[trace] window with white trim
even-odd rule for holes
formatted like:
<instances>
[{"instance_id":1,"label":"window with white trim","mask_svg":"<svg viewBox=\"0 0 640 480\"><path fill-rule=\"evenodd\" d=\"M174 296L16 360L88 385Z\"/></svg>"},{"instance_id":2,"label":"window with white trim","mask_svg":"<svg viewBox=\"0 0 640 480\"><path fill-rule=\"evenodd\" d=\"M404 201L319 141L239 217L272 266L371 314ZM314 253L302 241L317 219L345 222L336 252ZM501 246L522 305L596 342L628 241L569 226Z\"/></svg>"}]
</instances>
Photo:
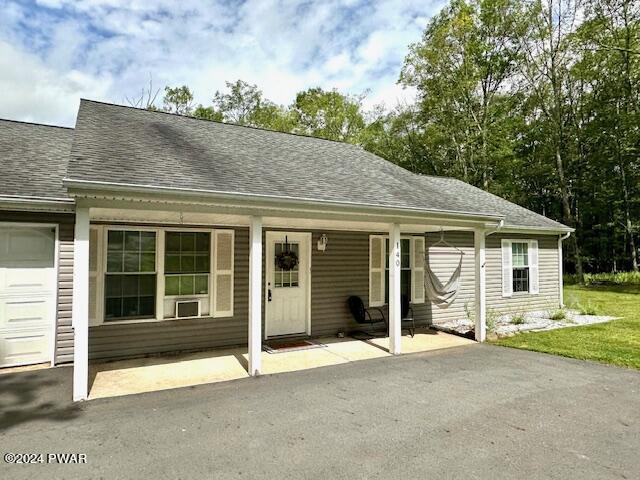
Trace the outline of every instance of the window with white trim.
<instances>
[{"instance_id":1,"label":"window with white trim","mask_svg":"<svg viewBox=\"0 0 640 480\"><path fill-rule=\"evenodd\" d=\"M105 279L105 302L104 321L154 317L155 313L156 283L156 233L152 231L124 230L109 230L107 238L107 253Z\"/></svg>"},{"instance_id":2,"label":"window with white trim","mask_svg":"<svg viewBox=\"0 0 640 480\"><path fill-rule=\"evenodd\" d=\"M401 240L401 277L400 281L401 295L406 295L413 304L425 303L424 286L424 236L403 236ZM369 239L369 306L383 306L389 302L389 240L387 235L371 235Z\"/></svg>"},{"instance_id":3,"label":"window with white trim","mask_svg":"<svg viewBox=\"0 0 640 480\"><path fill-rule=\"evenodd\" d=\"M91 327L107 322L157 321L176 318L176 302L180 300L199 300L201 316L224 317L233 316L234 290L234 229L210 229L128 227L92 225L90 232L90 273L89 280L90 302L89 308Z\"/></svg>"},{"instance_id":4,"label":"window with white trim","mask_svg":"<svg viewBox=\"0 0 640 480\"><path fill-rule=\"evenodd\" d=\"M529 272L528 249L528 242L512 242L512 290L514 293L521 292L529 292Z\"/></svg>"},{"instance_id":5,"label":"window with white trim","mask_svg":"<svg viewBox=\"0 0 640 480\"><path fill-rule=\"evenodd\" d=\"M405 295L409 298L411 298L411 280L412 276L411 255L411 242L409 238L401 238L401 276L400 285L401 295ZM389 240L387 237L385 240L385 303L389 303L389 253Z\"/></svg>"},{"instance_id":6,"label":"window with white trim","mask_svg":"<svg viewBox=\"0 0 640 480\"><path fill-rule=\"evenodd\" d=\"M538 240L522 240L502 239L501 244L502 256L502 293L503 297L509 297L515 294L522 294L524 293L535 294L539 293L538 262Z\"/></svg>"},{"instance_id":7,"label":"window with white trim","mask_svg":"<svg viewBox=\"0 0 640 480\"><path fill-rule=\"evenodd\" d=\"M209 291L210 261L210 254L211 236L210 232L166 231L165 236L165 259L164 263L165 283L165 296L184 296L207 295Z\"/></svg>"}]
</instances>

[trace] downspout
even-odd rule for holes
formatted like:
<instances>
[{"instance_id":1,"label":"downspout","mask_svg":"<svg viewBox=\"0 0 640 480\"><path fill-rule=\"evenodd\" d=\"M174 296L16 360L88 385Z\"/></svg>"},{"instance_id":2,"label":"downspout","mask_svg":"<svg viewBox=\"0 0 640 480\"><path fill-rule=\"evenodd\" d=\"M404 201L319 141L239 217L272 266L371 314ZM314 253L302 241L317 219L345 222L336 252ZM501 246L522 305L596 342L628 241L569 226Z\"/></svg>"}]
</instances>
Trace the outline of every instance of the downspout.
<instances>
[{"instance_id":1,"label":"downspout","mask_svg":"<svg viewBox=\"0 0 640 480\"><path fill-rule=\"evenodd\" d=\"M559 235L558 240L558 270L559 300L559 304L560 308L564 308L563 283L563 249L562 242L568 238L571 234L571 232L568 232L564 235Z\"/></svg>"}]
</instances>

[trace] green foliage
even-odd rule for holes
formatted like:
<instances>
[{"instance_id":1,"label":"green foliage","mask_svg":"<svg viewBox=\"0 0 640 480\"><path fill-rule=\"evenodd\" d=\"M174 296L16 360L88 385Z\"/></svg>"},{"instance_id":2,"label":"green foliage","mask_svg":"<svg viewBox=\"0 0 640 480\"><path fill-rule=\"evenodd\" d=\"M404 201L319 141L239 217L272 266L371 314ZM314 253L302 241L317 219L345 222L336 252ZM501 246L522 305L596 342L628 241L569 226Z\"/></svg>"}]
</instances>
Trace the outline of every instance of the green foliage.
<instances>
[{"instance_id":1,"label":"green foliage","mask_svg":"<svg viewBox=\"0 0 640 480\"><path fill-rule=\"evenodd\" d=\"M167 112L183 115L191 115L193 110L193 94L187 86L183 84L183 86L173 88L169 86L165 87L165 94L163 100L163 110Z\"/></svg>"},{"instance_id":2,"label":"green foliage","mask_svg":"<svg viewBox=\"0 0 640 480\"><path fill-rule=\"evenodd\" d=\"M345 141L355 143L366 126L361 109L362 97L345 96L336 90L326 91L320 88L311 88L297 94L292 109L296 118L296 132L332 140Z\"/></svg>"},{"instance_id":3,"label":"green foliage","mask_svg":"<svg viewBox=\"0 0 640 480\"><path fill-rule=\"evenodd\" d=\"M596 306L590 302L584 303L582 303L578 302L572 307L577 309L581 316L582 315L597 315L598 313Z\"/></svg>"},{"instance_id":4,"label":"green foliage","mask_svg":"<svg viewBox=\"0 0 640 480\"><path fill-rule=\"evenodd\" d=\"M221 112L217 111L212 107L206 107L202 105L198 105L194 111L193 116L200 119L216 121L223 121L223 116Z\"/></svg>"},{"instance_id":5,"label":"green foliage","mask_svg":"<svg viewBox=\"0 0 640 480\"><path fill-rule=\"evenodd\" d=\"M583 281L584 285L640 285L640 272L608 272L589 274L584 274ZM576 275L564 275L564 283L568 285L574 285L580 283Z\"/></svg>"},{"instance_id":6,"label":"green foliage","mask_svg":"<svg viewBox=\"0 0 640 480\"><path fill-rule=\"evenodd\" d=\"M567 315L565 310L561 308L551 312L549 316L550 319L556 321L566 320L567 319Z\"/></svg>"},{"instance_id":7,"label":"green foliage","mask_svg":"<svg viewBox=\"0 0 640 480\"><path fill-rule=\"evenodd\" d=\"M510 319L510 323L514 325L520 325L525 323L525 318L523 313L517 313L513 315L512 315Z\"/></svg>"},{"instance_id":8,"label":"green foliage","mask_svg":"<svg viewBox=\"0 0 640 480\"><path fill-rule=\"evenodd\" d=\"M565 298L574 297L577 303L590 304L604 314L622 318L605 323L539 332L525 333L512 337L496 340L496 344L589 360L594 360L616 365L640 369L640 308L640 286L594 286L586 287L577 285L565 287Z\"/></svg>"}]
</instances>

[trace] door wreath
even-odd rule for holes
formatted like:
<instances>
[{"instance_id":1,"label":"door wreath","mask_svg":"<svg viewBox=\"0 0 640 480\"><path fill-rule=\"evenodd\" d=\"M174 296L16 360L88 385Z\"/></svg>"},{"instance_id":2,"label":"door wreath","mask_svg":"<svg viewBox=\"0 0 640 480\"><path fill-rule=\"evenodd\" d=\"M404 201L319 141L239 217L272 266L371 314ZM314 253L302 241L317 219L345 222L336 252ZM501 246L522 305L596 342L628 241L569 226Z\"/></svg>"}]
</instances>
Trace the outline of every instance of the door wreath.
<instances>
[{"instance_id":1,"label":"door wreath","mask_svg":"<svg viewBox=\"0 0 640 480\"><path fill-rule=\"evenodd\" d=\"M298 265L299 261L298 256L290 247L287 237L285 237L285 243L281 252L276 255L276 266L280 269L285 271L289 271L294 269Z\"/></svg>"}]
</instances>

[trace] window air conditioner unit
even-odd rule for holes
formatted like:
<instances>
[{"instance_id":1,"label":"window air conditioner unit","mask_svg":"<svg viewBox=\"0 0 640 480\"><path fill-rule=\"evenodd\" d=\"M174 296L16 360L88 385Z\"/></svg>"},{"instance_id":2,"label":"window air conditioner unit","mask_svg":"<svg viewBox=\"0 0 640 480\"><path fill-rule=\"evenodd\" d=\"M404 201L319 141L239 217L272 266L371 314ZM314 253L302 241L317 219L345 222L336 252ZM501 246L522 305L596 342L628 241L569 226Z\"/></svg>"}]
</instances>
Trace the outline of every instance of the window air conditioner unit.
<instances>
[{"instance_id":1,"label":"window air conditioner unit","mask_svg":"<svg viewBox=\"0 0 640 480\"><path fill-rule=\"evenodd\" d=\"M201 305L200 300L194 299L196 300L182 300L176 301L176 318L198 317L201 316Z\"/></svg>"}]
</instances>

